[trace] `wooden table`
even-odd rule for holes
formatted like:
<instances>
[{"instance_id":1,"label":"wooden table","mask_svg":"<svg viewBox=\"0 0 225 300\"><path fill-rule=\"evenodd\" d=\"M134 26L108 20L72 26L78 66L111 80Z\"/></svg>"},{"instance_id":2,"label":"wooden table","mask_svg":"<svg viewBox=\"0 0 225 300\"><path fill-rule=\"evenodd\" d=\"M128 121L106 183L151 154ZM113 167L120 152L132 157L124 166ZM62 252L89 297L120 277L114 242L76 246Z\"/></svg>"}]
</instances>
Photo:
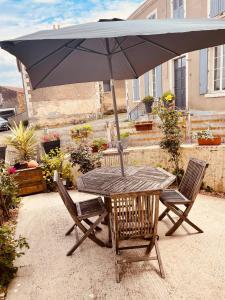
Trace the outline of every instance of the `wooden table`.
<instances>
[{"instance_id":1,"label":"wooden table","mask_svg":"<svg viewBox=\"0 0 225 300\"><path fill-rule=\"evenodd\" d=\"M83 175L78 178L77 184L78 190L82 192L86 192L99 195L104 196L106 208L109 212L111 208L111 196L115 194L124 193L134 193L143 192L158 191L162 190L166 188L174 182L176 177L170 173L160 168L146 167L138 167L130 166L125 168L125 177L122 177L121 174L120 167L108 167L98 168ZM111 239L110 232L110 227L109 230L109 243ZM109 220L107 219L108 227L109 225Z\"/></svg>"}]
</instances>

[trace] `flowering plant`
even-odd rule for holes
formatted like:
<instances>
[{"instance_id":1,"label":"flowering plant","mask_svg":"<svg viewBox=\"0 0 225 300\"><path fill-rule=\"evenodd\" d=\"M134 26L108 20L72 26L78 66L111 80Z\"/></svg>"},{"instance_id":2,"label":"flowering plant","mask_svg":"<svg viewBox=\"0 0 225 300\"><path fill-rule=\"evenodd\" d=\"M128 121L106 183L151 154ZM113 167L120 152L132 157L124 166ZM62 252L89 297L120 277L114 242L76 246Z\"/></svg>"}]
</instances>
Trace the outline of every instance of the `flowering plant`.
<instances>
[{"instance_id":1,"label":"flowering plant","mask_svg":"<svg viewBox=\"0 0 225 300\"><path fill-rule=\"evenodd\" d=\"M43 142L47 142L60 140L60 138L59 133L55 132L53 132L43 135L42 140Z\"/></svg>"},{"instance_id":2,"label":"flowering plant","mask_svg":"<svg viewBox=\"0 0 225 300\"><path fill-rule=\"evenodd\" d=\"M172 92L168 91L164 93L161 98L164 102L169 103L170 103L175 100L175 96Z\"/></svg>"}]
</instances>

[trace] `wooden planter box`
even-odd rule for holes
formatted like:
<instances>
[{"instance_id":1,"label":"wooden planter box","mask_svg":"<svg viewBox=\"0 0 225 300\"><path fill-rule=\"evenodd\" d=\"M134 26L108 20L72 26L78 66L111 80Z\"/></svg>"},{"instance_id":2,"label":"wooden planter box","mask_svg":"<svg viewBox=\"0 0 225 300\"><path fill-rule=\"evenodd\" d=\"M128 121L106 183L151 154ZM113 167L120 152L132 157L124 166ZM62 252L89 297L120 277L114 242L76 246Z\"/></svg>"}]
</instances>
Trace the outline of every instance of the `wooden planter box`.
<instances>
[{"instance_id":1,"label":"wooden planter box","mask_svg":"<svg viewBox=\"0 0 225 300\"><path fill-rule=\"evenodd\" d=\"M56 148L60 148L60 140L54 140L56 141L51 141L42 143L43 146L46 154L50 154L48 153L52 150L55 150Z\"/></svg>"},{"instance_id":2,"label":"wooden planter box","mask_svg":"<svg viewBox=\"0 0 225 300\"><path fill-rule=\"evenodd\" d=\"M151 121L144 121L142 122L136 122L135 125L136 131L143 131L152 130L152 126L153 122Z\"/></svg>"},{"instance_id":3,"label":"wooden planter box","mask_svg":"<svg viewBox=\"0 0 225 300\"><path fill-rule=\"evenodd\" d=\"M198 144L200 145L204 145L208 146L213 145L220 145L221 143L221 137L216 137L209 139L199 138L198 140Z\"/></svg>"},{"instance_id":4,"label":"wooden planter box","mask_svg":"<svg viewBox=\"0 0 225 300\"><path fill-rule=\"evenodd\" d=\"M30 168L18 170L16 172L16 176L15 178L18 183L19 187L19 191L18 195L21 196L37 193L44 192L46 191L46 185L45 181L43 177L42 171L43 170L39 167L35 168Z\"/></svg>"}]
</instances>

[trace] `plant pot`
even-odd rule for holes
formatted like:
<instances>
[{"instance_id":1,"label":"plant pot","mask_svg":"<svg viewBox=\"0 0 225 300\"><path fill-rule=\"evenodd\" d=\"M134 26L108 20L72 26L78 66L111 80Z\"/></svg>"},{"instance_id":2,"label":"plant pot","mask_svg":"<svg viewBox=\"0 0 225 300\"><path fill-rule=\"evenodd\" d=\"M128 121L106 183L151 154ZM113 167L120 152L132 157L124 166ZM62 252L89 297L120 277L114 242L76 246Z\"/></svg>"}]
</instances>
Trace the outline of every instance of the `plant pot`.
<instances>
[{"instance_id":1,"label":"plant pot","mask_svg":"<svg viewBox=\"0 0 225 300\"><path fill-rule=\"evenodd\" d=\"M1 160L5 161L6 147L7 146L1 146L0 149L0 160Z\"/></svg>"},{"instance_id":2,"label":"plant pot","mask_svg":"<svg viewBox=\"0 0 225 300\"><path fill-rule=\"evenodd\" d=\"M56 148L60 148L60 140L54 140L56 141L51 141L42 143L43 146L46 154L50 154L48 153L52 150L56 150Z\"/></svg>"},{"instance_id":3,"label":"plant pot","mask_svg":"<svg viewBox=\"0 0 225 300\"><path fill-rule=\"evenodd\" d=\"M108 148L108 144L104 144L99 148L98 146L94 145L90 146L92 147L92 151L93 153L97 153L99 151L103 151L107 149Z\"/></svg>"},{"instance_id":4,"label":"plant pot","mask_svg":"<svg viewBox=\"0 0 225 300\"><path fill-rule=\"evenodd\" d=\"M136 122L135 125L136 131L143 131L152 130L152 126L153 122L151 121L146 121L144 122Z\"/></svg>"},{"instance_id":5,"label":"plant pot","mask_svg":"<svg viewBox=\"0 0 225 300\"><path fill-rule=\"evenodd\" d=\"M148 103L143 103L145 104L145 108L147 113L151 113L152 111L152 106L153 102L146 102Z\"/></svg>"},{"instance_id":6,"label":"plant pot","mask_svg":"<svg viewBox=\"0 0 225 300\"><path fill-rule=\"evenodd\" d=\"M19 163L15 163L14 166L16 169L17 170L23 170L28 168L28 166L27 162L17 162Z\"/></svg>"},{"instance_id":7,"label":"plant pot","mask_svg":"<svg viewBox=\"0 0 225 300\"><path fill-rule=\"evenodd\" d=\"M213 137L215 138L206 139L202 138L198 138L198 144L201 145L209 146L212 145L220 145L221 143L221 137Z\"/></svg>"}]
</instances>

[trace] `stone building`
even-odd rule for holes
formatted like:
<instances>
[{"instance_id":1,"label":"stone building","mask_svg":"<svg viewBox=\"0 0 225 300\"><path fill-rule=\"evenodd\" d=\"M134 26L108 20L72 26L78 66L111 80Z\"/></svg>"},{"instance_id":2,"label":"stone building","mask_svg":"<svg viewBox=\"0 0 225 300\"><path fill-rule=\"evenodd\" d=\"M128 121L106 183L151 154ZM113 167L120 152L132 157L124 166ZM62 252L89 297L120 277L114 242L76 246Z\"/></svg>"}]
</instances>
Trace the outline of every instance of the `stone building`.
<instances>
[{"instance_id":1,"label":"stone building","mask_svg":"<svg viewBox=\"0 0 225 300\"><path fill-rule=\"evenodd\" d=\"M211 48L184 54L169 61L164 63L135 80L130 80L126 82L127 90L127 95L128 111L132 111L138 104L144 96L149 95L159 98L163 92L170 90L176 94L176 106L182 109L189 109L193 111L225 111L225 45L215 47ZM225 16L225 0L146 0L128 19L157 19L174 18L219 18L223 19Z\"/></svg>"},{"instance_id":2,"label":"stone building","mask_svg":"<svg viewBox=\"0 0 225 300\"><path fill-rule=\"evenodd\" d=\"M45 126L52 126L77 123L81 120L85 120L91 118L97 118L103 114L112 113L113 109L112 98L110 86L110 82L101 82L81 83L58 86L43 88L32 90L28 75L23 65L19 63L19 69L21 73L25 91L25 94L28 111L28 116L30 123L44 127ZM118 111L126 111L125 82L123 81L118 81L115 84L117 97Z\"/></svg>"},{"instance_id":3,"label":"stone building","mask_svg":"<svg viewBox=\"0 0 225 300\"><path fill-rule=\"evenodd\" d=\"M6 118L7 118L11 115L14 115L10 112L14 112L16 114L20 114L25 112L26 111L26 107L23 88L14 87L8 86L0 86L0 115Z\"/></svg>"}]
</instances>

